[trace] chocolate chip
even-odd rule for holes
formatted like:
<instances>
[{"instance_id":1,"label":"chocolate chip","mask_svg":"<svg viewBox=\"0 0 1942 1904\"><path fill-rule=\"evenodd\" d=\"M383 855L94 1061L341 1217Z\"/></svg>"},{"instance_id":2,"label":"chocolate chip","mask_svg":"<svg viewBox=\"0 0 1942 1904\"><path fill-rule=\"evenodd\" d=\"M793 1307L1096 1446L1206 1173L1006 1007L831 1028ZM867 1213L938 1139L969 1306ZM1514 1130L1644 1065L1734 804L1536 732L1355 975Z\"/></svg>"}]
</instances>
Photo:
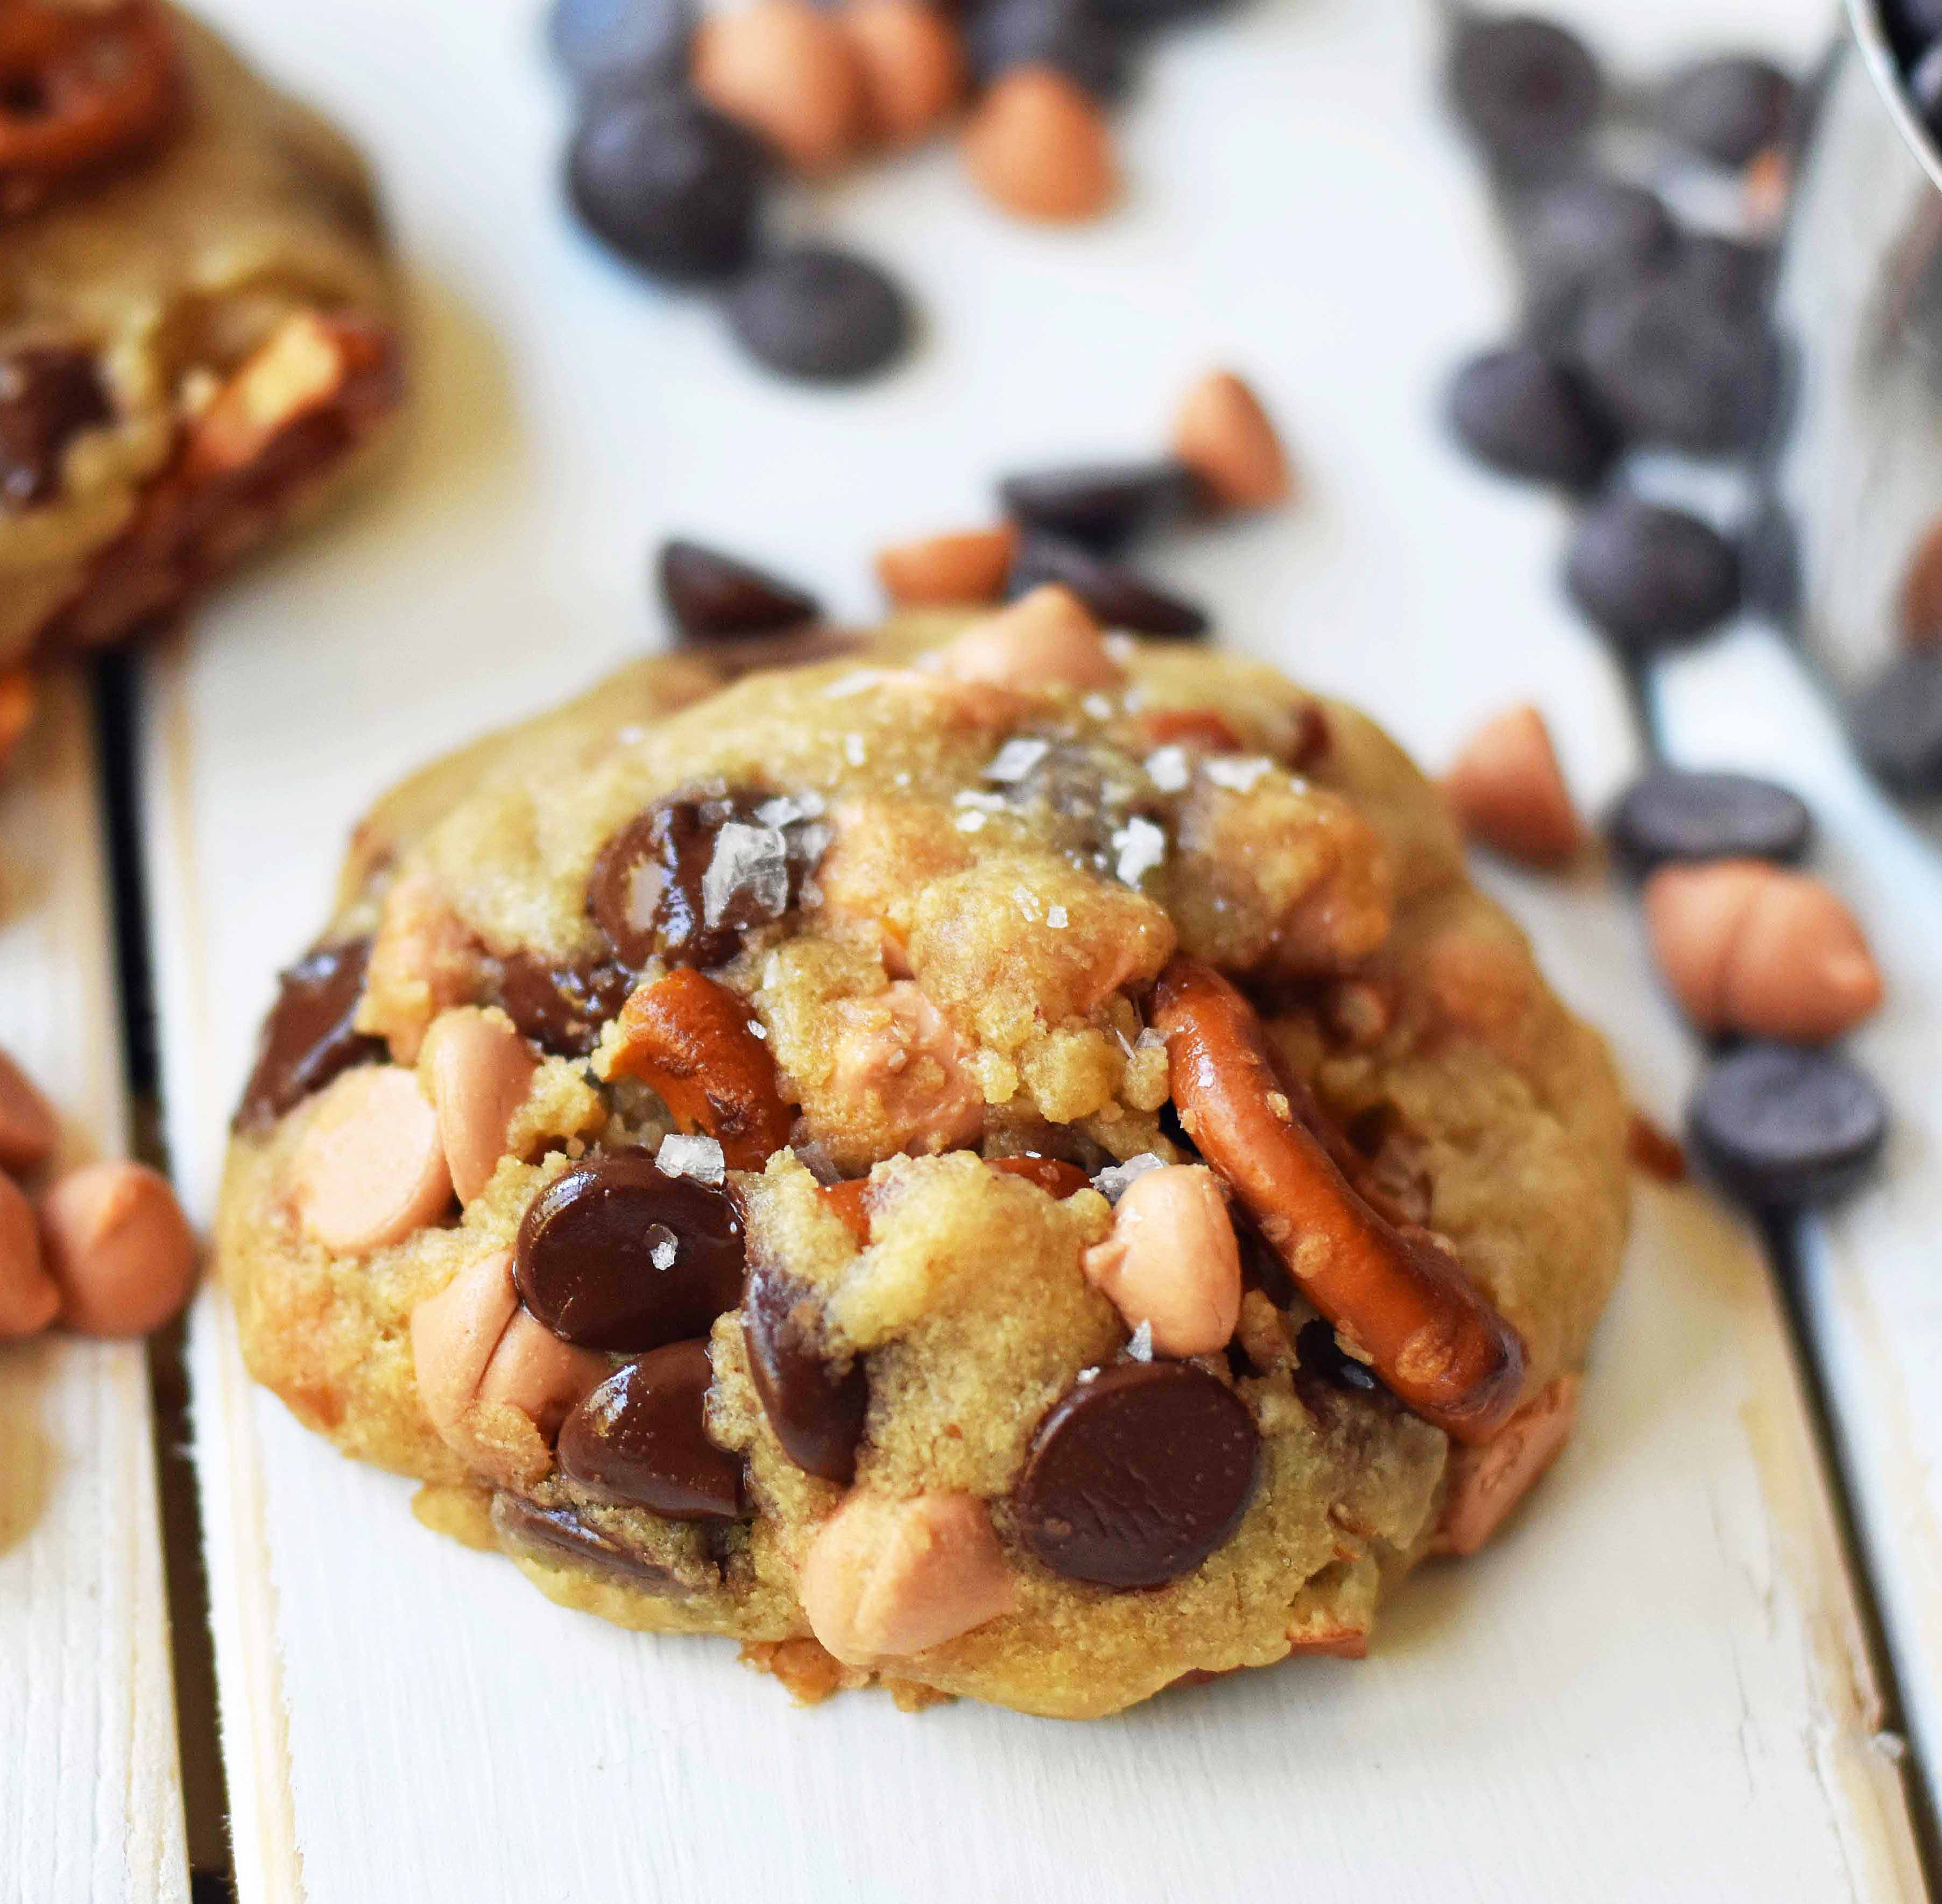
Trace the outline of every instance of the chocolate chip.
<instances>
[{"instance_id":1,"label":"chocolate chip","mask_svg":"<svg viewBox=\"0 0 1942 1904\"><path fill-rule=\"evenodd\" d=\"M1457 29L1450 76L1450 93L1455 108L1496 161L1510 169L1528 172L1558 163L1582 142L1600 116L1604 86L1597 66L1583 42L1561 27L1534 17L1469 19Z\"/></svg>"},{"instance_id":2,"label":"chocolate chip","mask_svg":"<svg viewBox=\"0 0 1942 1904\"><path fill-rule=\"evenodd\" d=\"M1857 747L1869 769L1891 790L1907 797L1926 797L1942 794L1942 647L1906 651L1891 662L1874 683L1856 699L1850 711L1850 728Z\"/></svg>"},{"instance_id":3,"label":"chocolate chip","mask_svg":"<svg viewBox=\"0 0 1942 1904\"><path fill-rule=\"evenodd\" d=\"M1622 648L1641 654L1694 638L1724 621L1738 607L1740 589L1738 558L1735 549L1706 523L1686 513L1621 493L1606 500L1584 516L1572 545L1565 573L1569 592L1582 611Z\"/></svg>"},{"instance_id":4,"label":"chocolate chip","mask_svg":"<svg viewBox=\"0 0 1942 1904\"><path fill-rule=\"evenodd\" d=\"M914 320L908 298L884 271L866 259L824 246L803 246L779 253L759 264L733 292L727 306L730 323L744 348L766 366L786 376L817 383L851 383L883 372L905 354L914 335Z\"/></svg>"},{"instance_id":5,"label":"chocolate chip","mask_svg":"<svg viewBox=\"0 0 1942 1904\"><path fill-rule=\"evenodd\" d=\"M596 860L588 886L589 910L623 964L637 969L657 955L674 964L708 968L724 963L739 950L745 931L787 917L800 902L802 888L828 841L828 829L799 803L755 791L713 787L656 802L607 843Z\"/></svg>"},{"instance_id":6,"label":"chocolate chip","mask_svg":"<svg viewBox=\"0 0 1942 1904\"><path fill-rule=\"evenodd\" d=\"M75 347L44 345L20 347L0 357L0 507L14 512L49 500L60 491L65 450L81 431L112 421L113 412L94 354Z\"/></svg>"},{"instance_id":7,"label":"chocolate chip","mask_svg":"<svg viewBox=\"0 0 1942 1904\"><path fill-rule=\"evenodd\" d=\"M1193 639L1205 635L1211 625L1203 611L1162 590L1130 568L1101 557L1079 546L1043 535L1028 537L1014 564L1006 592L1012 599L1050 582L1069 588L1107 628L1167 638Z\"/></svg>"},{"instance_id":8,"label":"chocolate chip","mask_svg":"<svg viewBox=\"0 0 1942 1904\"><path fill-rule=\"evenodd\" d=\"M1782 355L1748 280L1765 271L1765 255L1746 247L1696 240L1683 249L1679 265L1630 283L1600 288L1588 305L1579 339L1585 370L1605 409L1628 439L1708 455L1741 452L1759 445L1773 424L1782 387Z\"/></svg>"},{"instance_id":9,"label":"chocolate chip","mask_svg":"<svg viewBox=\"0 0 1942 1904\"><path fill-rule=\"evenodd\" d=\"M555 967L522 951L489 963L488 983L494 1001L505 1010L521 1034L550 1055L587 1057L596 1048L605 1023L618 1013L633 986L632 973L611 963L597 962Z\"/></svg>"},{"instance_id":10,"label":"chocolate chip","mask_svg":"<svg viewBox=\"0 0 1942 1904\"><path fill-rule=\"evenodd\" d=\"M556 57L578 85L587 88L639 87L666 82L676 77L684 66L695 19L688 0L555 0L548 23L550 42Z\"/></svg>"},{"instance_id":11,"label":"chocolate chip","mask_svg":"<svg viewBox=\"0 0 1942 1904\"><path fill-rule=\"evenodd\" d=\"M1645 187L1610 178L1596 176L1551 185L1530 196L1517 208L1518 246L1536 297L1548 303L1579 293L1600 279L1637 273L1670 260L1677 242L1677 227L1660 197Z\"/></svg>"},{"instance_id":12,"label":"chocolate chip","mask_svg":"<svg viewBox=\"0 0 1942 1904\"><path fill-rule=\"evenodd\" d=\"M352 1024L363 991L370 950L369 938L317 947L280 977L279 996L260 1030L256 1059L235 1117L236 1128L259 1127L280 1117L349 1067L383 1057L384 1041L356 1033Z\"/></svg>"},{"instance_id":13,"label":"chocolate chip","mask_svg":"<svg viewBox=\"0 0 1942 1904\"><path fill-rule=\"evenodd\" d=\"M560 1557L622 1576L658 1594L686 1598L688 1591L669 1571L599 1532L568 1509L546 1508L518 1495L501 1492L494 1495L491 1511L495 1532L511 1545L541 1550L538 1557L550 1560Z\"/></svg>"},{"instance_id":14,"label":"chocolate chip","mask_svg":"<svg viewBox=\"0 0 1942 1904\"><path fill-rule=\"evenodd\" d=\"M1626 791L1613 810L1610 824L1613 843L1635 874L1641 877L1665 862L1695 863L1727 858L1750 858L1790 864L1803 856L1812 833L1812 816L1806 804L1787 788L1768 780L1731 772L1689 772L1662 766L1649 770Z\"/></svg>"},{"instance_id":15,"label":"chocolate chip","mask_svg":"<svg viewBox=\"0 0 1942 1904\"><path fill-rule=\"evenodd\" d=\"M1876 1085L1856 1069L1829 1051L1757 1043L1739 1048L1715 1064L1704 1078L1690 1107L1689 1125L1695 1145L1725 1187L1746 1201L1760 1206L1788 1207L1828 1203L1848 1193L1869 1173L1885 1146L1887 1108Z\"/></svg>"},{"instance_id":16,"label":"chocolate chip","mask_svg":"<svg viewBox=\"0 0 1942 1904\"><path fill-rule=\"evenodd\" d=\"M1747 607L1785 628L1791 626L1798 614L1801 599L1801 577L1798 540L1790 512L1776 497L1763 496L1740 528L1739 540L1744 596Z\"/></svg>"},{"instance_id":17,"label":"chocolate chip","mask_svg":"<svg viewBox=\"0 0 1942 1904\"><path fill-rule=\"evenodd\" d=\"M966 51L973 77L985 85L1010 68L1028 64L1049 66L1098 100L1112 103L1126 96L1132 78L1132 39L1124 6L1139 0L1123 0L1116 6L1096 0L989 0L972 11L966 32Z\"/></svg>"},{"instance_id":18,"label":"chocolate chip","mask_svg":"<svg viewBox=\"0 0 1942 1904\"><path fill-rule=\"evenodd\" d=\"M822 1353L816 1299L808 1287L767 1265L752 1265L743 1299L743 1329L752 1380L772 1430L789 1458L806 1472L844 1486L853 1481L868 1404L868 1379L860 1358L840 1374Z\"/></svg>"},{"instance_id":19,"label":"chocolate chip","mask_svg":"<svg viewBox=\"0 0 1942 1904\"><path fill-rule=\"evenodd\" d=\"M1014 1500L1020 1538L1048 1568L1064 1576L1123 1588L1158 1585L1193 1571L1233 1534L1256 1492L1260 1459L1259 1433L1245 1404L1212 1376L1187 1363L1129 1361L1104 1369L1073 1388L1049 1413L1037 1431Z\"/></svg>"},{"instance_id":20,"label":"chocolate chip","mask_svg":"<svg viewBox=\"0 0 1942 1904\"><path fill-rule=\"evenodd\" d=\"M1475 357L1461 368L1451 387L1448 413L1458 436L1482 461L1506 473L1553 482L1577 490L1593 488L1607 470L1619 448L1618 438L1575 370L1535 347L1516 346Z\"/></svg>"},{"instance_id":21,"label":"chocolate chip","mask_svg":"<svg viewBox=\"0 0 1942 1904\"><path fill-rule=\"evenodd\" d=\"M580 217L598 237L650 274L677 281L709 281L731 277L746 266L755 250L765 158L754 136L682 91L670 88L643 96L599 93L591 98L573 140L568 161L568 191Z\"/></svg>"},{"instance_id":22,"label":"chocolate chip","mask_svg":"<svg viewBox=\"0 0 1942 1904\"><path fill-rule=\"evenodd\" d=\"M1925 45L1930 40L1942 35L1942 0L1883 0L1882 11L1891 32L1907 44Z\"/></svg>"},{"instance_id":23,"label":"chocolate chip","mask_svg":"<svg viewBox=\"0 0 1942 1904\"><path fill-rule=\"evenodd\" d=\"M1939 38L1911 65L1907 77L1908 90L1921 117L1933 129L1942 119L1942 38Z\"/></svg>"},{"instance_id":24,"label":"chocolate chip","mask_svg":"<svg viewBox=\"0 0 1942 1904\"><path fill-rule=\"evenodd\" d=\"M734 1520L742 1514L741 1462L708 1439L704 1428L705 1401L713 1376L706 1340L672 1342L618 1370L590 1392L568 1415L559 1434L558 1454L561 1471L584 1489L608 1500L643 1506L669 1519Z\"/></svg>"},{"instance_id":25,"label":"chocolate chip","mask_svg":"<svg viewBox=\"0 0 1942 1904\"><path fill-rule=\"evenodd\" d=\"M660 594L683 642L709 643L777 632L815 620L821 611L816 598L795 586L734 557L691 541L675 539L662 545L656 568Z\"/></svg>"},{"instance_id":26,"label":"chocolate chip","mask_svg":"<svg viewBox=\"0 0 1942 1904\"><path fill-rule=\"evenodd\" d=\"M1767 60L1747 56L1722 56L1689 66L1667 83L1659 103L1659 121L1670 137L1687 148L1731 167L1744 166L1760 151L1783 139L1790 129L1797 90L1790 77Z\"/></svg>"},{"instance_id":27,"label":"chocolate chip","mask_svg":"<svg viewBox=\"0 0 1942 1904\"><path fill-rule=\"evenodd\" d=\"M531 1205L520 1226L514 1252L514 1281L526 1308L555 1335L583 1347L636 1355L673 1341L705 1336L717 1317L740 1300L744 1259L743 1226L731 1192L691 1177L666 1176L645 1150L622 1149L599 1153L556 1178Z\"/></svg>"},{"instance_id":28,"label":"chocolate chip","mask_svg":"<svg viewBox=\"0 0 1942 1904\"><path fill-rule=\"evenodd\" d=\"M1007 513L1028 526L1103 554L1116 554L1142 534L1189 512L1198 498L1196 479L1189 467L1174 458L1148 462L1071 466L1011 476L1000 483L1000 497Z\"/></svg>"},{"instance_id":29,"label":"chocolate chip","mask_svg":"<svg viewBox=\"0 0 1942 1904\"><path fill-rule=\"evenodd\" d=\"M1297 1394L1310 1415L1329 1419L1343 1395L1355 1396L1368 1401L1400 1406L1372 1369L1348 1355L1342 1347L1334 1325L1319 1317L1304 1324L1296 1336L1296 1366L1292 1379Z\"/></svg>"}]
</instances>

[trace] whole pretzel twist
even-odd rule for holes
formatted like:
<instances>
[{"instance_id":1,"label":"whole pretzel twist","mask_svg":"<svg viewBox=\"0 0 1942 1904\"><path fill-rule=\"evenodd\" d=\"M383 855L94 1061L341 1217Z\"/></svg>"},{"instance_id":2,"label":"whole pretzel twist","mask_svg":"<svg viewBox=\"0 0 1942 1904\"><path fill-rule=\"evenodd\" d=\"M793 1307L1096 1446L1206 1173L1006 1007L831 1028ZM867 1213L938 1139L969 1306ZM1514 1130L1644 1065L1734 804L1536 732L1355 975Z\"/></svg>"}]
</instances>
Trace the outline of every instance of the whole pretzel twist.
<instances>
[{"instance_id":1,"label":"whole pretzel twist","mask_svg":"<svg viewBox=\"0 0 1942 1904\"><path fill-rule=\"evenodd\" d=\"M109 8L51 5L44 0L0 0L0 210L29 210L68 178L130 156L160 137L176 114L182 95L179 56L173 25L160 0L131 0Z\"/></svg>"},{"instance_id":2,"label":"whole pretzel twist","mask_svg":"<svg viewBox=\"0 0 1942 1904\"><path fill-rule=\"evenodd\" d=\"M1527 1359L1521 1336L1471 1283L1447 1244L1429 1232L1392 1224L1352 1187L1302 1114L1307 1107L1278 1079L1259 1017L1238 990L1208 966L1176 957L1159 978L1154 1023L1167 1037L1172 1094L1189 1134L1253 1215L1263 1235L1316 1308L1366 1354L1383 1382L1414 1413L1467 1444L1485 1442L1516 1410Z\"/></svg>"}]
</instances>

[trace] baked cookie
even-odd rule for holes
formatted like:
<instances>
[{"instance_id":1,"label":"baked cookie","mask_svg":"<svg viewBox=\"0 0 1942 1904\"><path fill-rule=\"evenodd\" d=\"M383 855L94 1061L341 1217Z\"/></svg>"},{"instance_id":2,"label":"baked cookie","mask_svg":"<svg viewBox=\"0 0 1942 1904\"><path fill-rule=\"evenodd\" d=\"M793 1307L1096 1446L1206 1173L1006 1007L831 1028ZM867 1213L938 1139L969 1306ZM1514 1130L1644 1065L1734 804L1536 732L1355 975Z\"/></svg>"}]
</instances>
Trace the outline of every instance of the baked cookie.
<instances>
[{"instance_id":1,"label":"baked cookie","mask_svg":"<svg viewBox=\"0 0 1942 1904\"><path fill-rule=\"evenodd\" d=\"M638 1628L730 1635L806 1697L879 1676L907 1698L962 1693L1048 1716L1105 1715L1179 1681L1313 1651L1361 1655L1381 1589L1425 1554L1477 1547L1561 1446L1626 1231L1625 1113L1605 1049L1545 990L1518 930L1470 884L1441 797L1369 721L1244 660L1104 635L1070 594L1048 587L995 614L907 619L849 656L728 684L704 656L641 663L560 713L479 744L394 793L359 829L331 926L284 982L239 1115L220 1215L219 1255L252 1370L345 1451L422 1479L425 1519L511 1556L553 1599Z\"/></svg>"},{"instance_id":2,"label":"baked cookie","mask_svg":"<svg viewBox=\"0 0 1942 1904\"><path fill-rule=\"evenodd\" d=\"M0 0L0 667L14 666L41 645L109 642L173 610L282 522L323 502L377 436L400 396L395 293L368 177L356 152L318 117L271 90L202 26L157 0Z\"/></svg>"}]
</instances>

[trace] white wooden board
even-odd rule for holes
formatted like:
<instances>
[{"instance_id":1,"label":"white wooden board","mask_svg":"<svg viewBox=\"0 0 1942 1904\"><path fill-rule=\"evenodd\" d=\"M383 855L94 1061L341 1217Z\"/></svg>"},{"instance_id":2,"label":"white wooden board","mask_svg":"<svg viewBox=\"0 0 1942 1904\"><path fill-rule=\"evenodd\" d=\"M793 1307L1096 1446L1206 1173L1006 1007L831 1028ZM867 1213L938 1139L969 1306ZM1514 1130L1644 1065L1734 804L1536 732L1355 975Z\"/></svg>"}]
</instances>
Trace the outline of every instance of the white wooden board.
<instances>
[{"instance_id":1,"label":"white wooden board","mask_svg":"<svg viewBox=\"0 0 1942 1904\"><path fill-rule=\"evenodd\" d=\"M0 1897L21 1904L173 1904L188 1897L188 1878L144 1348L54 1335L0 1348ZM0 787L0 1042L55 1100L63 1119L63 1160L72 1164L117 1153L126 1140L126 1108L108 897L99 831L91 717L84 684L66 675L47 682L41 718Z\"/></svg>"},{"instance_id":2,"label":"white wooden board","mask_svg":"<svg viewBox=\"0 0 1942 1904\"><path fill-rule=\"evenodd\" d=\"M1681 761L1766 773L1793 786L1814 805L1821 831L1813 863L1849 900L1868 929L1888 986L1885 1009L1852 1040L1851 1051L1887 1092L1895 1119L1885 1168L1861 1195L1803 1229L1803 1299L1916 1743L1933 1785L1942 1746L1942 1413L1935 1404L1942 1358L1942 853L1932 835L1881 795L1853 761L1827 701L1794 658L1769 633L1747 626L1722 643L1661 668L1657 699L1670 750Z\"/></svg>"},{"instance_id":3,"label":"white wooden board","mask_svg":"<svg viewBox=\"0 0 1942 1904\"><path fill-rule=\"evenodd\" d=\"M778 390L738 363L708 308L636 284L571 235L553 194L564 111L539 60L535 8L507 0L225 0L210 10L363 133L383 161L421 283L421 416L396 482L231 593L155 672L149 779L173 1143L201 1208L213 1197L226 1113L273 972L314 930L349 819L386 779L480 726L552 700L644 642L642 567L652 540L684 530L768 559L860 612L868 549L896 533L981 519L995 473L1048 455L1150 449L1179 388L1214 360L1248 370L1288 424L1311 482L1302 511L1179 546L1161 565L1217 605L1233 640L1373 704L1432 760L1483 714L1523 696L1546 706L1587 800L1609 794L1633 764L1619 685L1551 589L1560 524L1545 501L1478 480L1440 442L1432 421L1450 362L1501 321L1487 209L1471 164L1429 108L1437 22L1423 0L1272 0L1169 47L1123 129L1134 191L1123 215L1083 234L1030 233L985 212L939 153L791 208L796 222L854 234L914 282L932 326L924 356L881 389L832 397ZM1372 1660L1252 1676L1082 1729L961 1705L909 1719L872 1697L799 1714L718 1644L626 1636L547 1606L506 1565L435 1541L409 1519L404 1485L342 1462L244 1382L220 1300L198 1315L195 1370L241 1896L312 1900L642 1898L734 1890L813 1899L1255 1897L1910 1899L1920 1895L1898 1771L1885 1753L1852 1598L1772 1292L1745 1232L1691 1193L1653 1192L1600 1355L1584 1432L1518 1532L1475 1566L1429 1572L1395 1605ZM1646 978L1633 917L1609 891L1516 886L1567 992L1617 1032L1637 1089L1668 1118L1692 1059ZM1643 18L1747 29L1750 7L1631 9Z\"/></svg>"}]
</instances>

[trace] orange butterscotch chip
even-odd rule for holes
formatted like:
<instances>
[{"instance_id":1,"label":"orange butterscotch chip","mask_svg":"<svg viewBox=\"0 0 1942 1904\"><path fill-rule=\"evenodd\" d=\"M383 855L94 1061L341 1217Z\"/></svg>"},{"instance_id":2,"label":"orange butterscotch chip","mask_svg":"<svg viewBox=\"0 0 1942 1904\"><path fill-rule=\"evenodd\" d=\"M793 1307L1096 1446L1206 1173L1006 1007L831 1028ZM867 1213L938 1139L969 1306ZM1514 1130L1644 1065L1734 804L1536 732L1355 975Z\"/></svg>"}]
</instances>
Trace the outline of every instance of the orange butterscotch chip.
<instances>
[{"instance_id":1,"label":"orange butterscotch chip","mask_svg":"<svg viewBox=\"0 0 1942 1904\"><path fill-rule=\"evenodd\" d=\"M963 136L963 153L968 171L982 193L1003 209L1025 218L1048 222L1077 222L1097 217L1107 209L1120 191L1118 169L1106 122L1098 106L1073 81L1049 66L1028 64L1010 69L991 85L973 114Z\"/></svg>"},{"instance_id":2,"label":"orange butterscotch chip","mask_svg":"<svg viewBox=\"0 0 1942 1904\"><path fill-rule=\"evenodd\" d=\"M1018 549L1018 535L1015 528L1006 525L983 530L949 533L887 546L876 556L877 574L887 598L901 606L936 606L995 603L1001 600Z\"/></svg>"},{"instance_id":3,"label":"orange butterscotch chip","mask_svg":"<svg viewBox=\"0 0 1942 1904\"><path fill-rule=\"evenodd\" d=\"M770 142L792 168L811 176L826 174L853 158L865 137L868 112L864 73L855 42L832 17L807 0L755 0L754 5L705 19L694 35L692 77L695 89L706 102Z\"/></svg>"},{"instance_id":4,"label":"orange butterscotch chip","mask_svg":"<svg viewBox=\"0 0 1942 1904\"><path fill-rule=\"evenodd\" d=\"M1567 787L1548 727L1538 709L1525 704L1509 709L1480 728L1460 752L1444 779L1444 790L1466 834L1523 863L1553 869L1570 862L1585 843L1585 830Z\"/></svg>"},{"instance_id":5,"label":"orange butterscotch chip","mask_svg":"<svg viewBox=\"0 0 1942 1904\"><path fill-rule=\"evenodd\" d=\"M1284 501L1293 494L1294 480L1285 449L1267 412L1252 390L1238 375L1218 370L1202 378L1190 389L1176 415L1173 434L1174 453L1196 473L1208 497L1220 507L1236 510L1257 510Z\"/></svg>"},{"instance_id":6,"label":"orange butterscotch chip","mask_svg":"<svg viewBox=\"0 0 1942 1904\"><path fill-rule=\"evenodd\" d=\"M908 146L927 137L957 108L966 90L966 68L962 35L944 9L925 0L844 0L835 17L852 43L860 67L870 133L893 147Z\"/></svg>"}]
</instances>

